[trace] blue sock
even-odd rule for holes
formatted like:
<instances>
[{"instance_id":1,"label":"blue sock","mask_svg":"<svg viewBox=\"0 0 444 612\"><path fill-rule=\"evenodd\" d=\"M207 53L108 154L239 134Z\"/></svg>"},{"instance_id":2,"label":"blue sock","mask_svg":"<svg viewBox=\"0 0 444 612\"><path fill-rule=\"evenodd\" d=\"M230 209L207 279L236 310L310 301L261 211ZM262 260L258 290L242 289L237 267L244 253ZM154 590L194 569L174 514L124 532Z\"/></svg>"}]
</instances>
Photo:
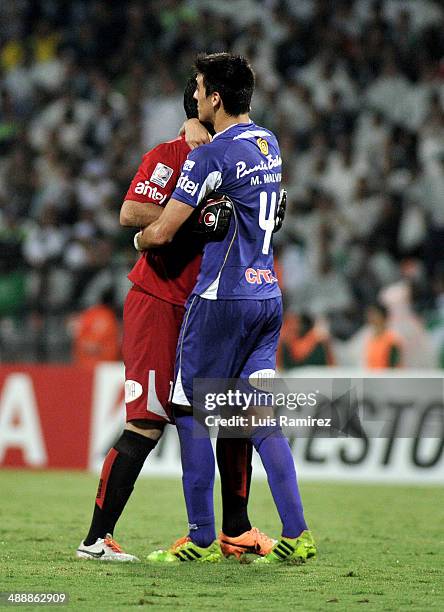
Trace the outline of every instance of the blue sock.
<instances>
[{"instance_id":1,"label":"blue sock","mask_svg":"<svg viewBox=\"0 0 444 612\"><path fill-rule=\"evenodd\" d=\"M298 537L307 527L304 517L303 508L298 486L292 453L288 441L279 429L273 431L260 429L252 437L252 442L260 456L267 475L269 485L283 526L282 535L291 538Z\"/></svg>"},{"instance_id":2,"label":"blue sock","mask_svg":"<svg viewBox=\"0 0 444 612\"><path fill-rule=\"evenodd\" d=\"M215 528L213 494L215 471L215 463L213 450L210 439L205 429L195 421L192 415L176 415L176 424L180 442L183 476L182 480L190 530L189 535L192 541L197 545L203 547L209 546L216 538ZM200 428L197 433L196 428Z\"/></svg>"}]
</instances>

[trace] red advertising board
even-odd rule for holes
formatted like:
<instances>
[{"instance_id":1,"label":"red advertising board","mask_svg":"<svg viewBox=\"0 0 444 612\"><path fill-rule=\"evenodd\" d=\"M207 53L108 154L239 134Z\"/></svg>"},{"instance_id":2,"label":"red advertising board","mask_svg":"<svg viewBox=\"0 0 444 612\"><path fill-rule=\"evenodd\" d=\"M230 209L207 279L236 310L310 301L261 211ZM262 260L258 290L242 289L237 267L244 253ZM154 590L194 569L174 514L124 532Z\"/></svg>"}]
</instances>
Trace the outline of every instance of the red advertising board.
<instances>
[{"instance_id":1,"label":"red advertising board","mask_svg":"<svg viewBox=\"0 0 444 612\"><path fill-rule=\"evenodd\" d=\"M0 367L0 466L48 468L69 468L84 469L88 468L90 439L93 371L67 366L40 366L12 365Z\"/></svg>"},{"instance_id":2,"label":"red advertising board","mask_svg":"<svg viewBox=\"0 0 444 612\"><path fill-rule=\"evenodd\" d=\"M100 471L106 453L120 435L125 420L123 363L100 363L92 371L71 366L25 365L0 366L0 467L75 469ZM320 437L307 434L294 442L294 452L299 474L302 478L341 479L360 481L444 483L444 403L442 371L407 371L393 372L385 371L380 384L367 389L364 404L372 407L370 422L363 421L364 430L368 427L368 433L362 437ZM180 451L175 427L167 427L163 439L144 466L144 473L156 475L181 475ZM294 379L301 375L305 381L313 379L318 387L322 378L352 379L357 390L369 372L354 370L313 368L305 372L295 371ZM396 435L393 428L385 425L393 422L393 410L403 408L402 424L412 426L408 435ZM371 435L371 427L383 424L385 435ZM255 477L265 477L256 453ZM402 377L409 383L408 387L400 382Z\"/></svg>"}]
</instances>

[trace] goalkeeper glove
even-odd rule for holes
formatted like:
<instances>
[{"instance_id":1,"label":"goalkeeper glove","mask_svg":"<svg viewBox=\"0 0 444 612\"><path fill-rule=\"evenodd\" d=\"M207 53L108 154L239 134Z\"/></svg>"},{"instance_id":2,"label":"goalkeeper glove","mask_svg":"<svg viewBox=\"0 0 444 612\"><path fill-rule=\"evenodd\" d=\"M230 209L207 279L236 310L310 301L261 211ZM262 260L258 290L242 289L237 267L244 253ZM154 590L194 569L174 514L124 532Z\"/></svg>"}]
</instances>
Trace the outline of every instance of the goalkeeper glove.
<instances>
[{"instance_id":1,"label":"goalkeeper glove","mask_svg":"<svg viewBox=\"0 0 444 612\"><path fill-rule=\"evenodd\" d=\"M228 196L221 194L213 193L205 201L202 207L198 209L195 219L193 220L192 231L210 240L222 240L225 236L229 227L233 208L233 204L231 200Z\"/></svg>"},{"instance_id":2,"label":"goalkeeper glove","mask_svg":"<svg viewBox=\"0 0 444 612\"><path fill-rule=\"evenodd\" d=\"M287 192L284 188L280 190L279 199L276 207L275 216L275 226L273 231L274 233L280 230L282 226L285 217L287 201Z\"/></svg>"},{"instance_id":3,"label":"goalkeeper glove","mask_svg":"<svg viewBox=\"0 0 444 612\"><path fill-rule=\"evenodd\" d=\"M198 208L187 223L183 230L187 229L207 240L221 240L225 237L230 223L233 206L231 199L226 195L213 193L210 197L205 200L203 206ZM139 244L139 238L142 234L142 230L134 235L134 247L139 252L143 251Z\"/></svg>"}]
</instances>

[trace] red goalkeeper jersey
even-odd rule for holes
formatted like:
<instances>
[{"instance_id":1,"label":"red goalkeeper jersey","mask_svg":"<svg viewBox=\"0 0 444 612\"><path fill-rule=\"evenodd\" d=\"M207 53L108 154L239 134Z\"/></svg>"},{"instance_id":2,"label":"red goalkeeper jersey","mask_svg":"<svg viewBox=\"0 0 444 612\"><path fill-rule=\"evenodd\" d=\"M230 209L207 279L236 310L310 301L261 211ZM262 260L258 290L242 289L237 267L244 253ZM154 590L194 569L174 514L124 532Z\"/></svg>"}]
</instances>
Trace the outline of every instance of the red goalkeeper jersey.
<instances>
[{"instance_id":1,"label":"red goalkeeper jersey","mask_svg":"<svg viewBox=\"0 0 444 612\"><path fill-rule=\"evenodd\" d=\"M147 251L142 254L128 276L133 283L152 295L173 304L184 305L196 282L201 260L201 247L191 235L179 232L171 244L161 249ZM164 207L174 190L183 164L190 150L183 136L159 145L145 154L126 195L124 200L133 200L143 203L152 203Z\"/></svg>"}]
</instances>

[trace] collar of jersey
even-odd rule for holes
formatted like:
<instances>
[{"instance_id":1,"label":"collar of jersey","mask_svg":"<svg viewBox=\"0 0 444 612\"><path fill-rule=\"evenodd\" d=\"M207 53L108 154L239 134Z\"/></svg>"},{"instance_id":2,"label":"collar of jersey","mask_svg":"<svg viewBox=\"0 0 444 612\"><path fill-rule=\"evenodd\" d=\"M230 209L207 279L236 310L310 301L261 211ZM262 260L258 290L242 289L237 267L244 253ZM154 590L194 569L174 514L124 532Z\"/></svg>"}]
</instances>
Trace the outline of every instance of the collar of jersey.
<instances>
[{"instance_id":1,"label":"collar of jersey","mask_svg":"<svg viewBox=\"0 0 444 612\"><path fill-rule=\"evenodd\" d=\"M246 126L250 126L255 123L252 121L251 121L247 123L236 123L229 126L220 132L219 132L213 136L213 140L219 136L223 134L229 130L235 127L243 126L248 127Z\"/></svg>"}]
</instances>

